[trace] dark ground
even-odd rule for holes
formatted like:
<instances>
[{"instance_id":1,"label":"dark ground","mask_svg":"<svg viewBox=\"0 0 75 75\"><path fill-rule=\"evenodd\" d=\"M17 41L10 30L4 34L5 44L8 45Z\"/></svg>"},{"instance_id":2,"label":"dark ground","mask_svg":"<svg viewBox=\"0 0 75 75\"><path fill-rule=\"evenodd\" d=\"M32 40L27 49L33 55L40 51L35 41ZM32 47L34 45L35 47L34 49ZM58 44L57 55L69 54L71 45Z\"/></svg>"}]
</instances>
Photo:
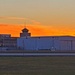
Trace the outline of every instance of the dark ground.
<instances>
[{"instance_id":1,"label":"dark ground","mask_svg":"<svg viewBox=\"0 0 75 75\"><path fill-rule=\"evenodd\" d=\"M65 57L0 57L0 75L75 75L75 57L67 57L63 56Z\"/></svg>"}]
</instances>

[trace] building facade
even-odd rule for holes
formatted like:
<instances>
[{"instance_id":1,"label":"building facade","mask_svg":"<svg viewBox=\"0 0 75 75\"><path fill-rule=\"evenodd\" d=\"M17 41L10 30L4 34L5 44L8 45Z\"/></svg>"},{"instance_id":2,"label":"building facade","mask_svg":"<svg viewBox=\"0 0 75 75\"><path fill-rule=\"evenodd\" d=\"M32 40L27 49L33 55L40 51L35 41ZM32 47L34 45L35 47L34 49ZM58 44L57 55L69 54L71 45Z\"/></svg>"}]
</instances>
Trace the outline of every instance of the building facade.
<instances>
[{"instance_id":1,"label":"building facade","mask_svg":"<svg viewBox=\"0 0 75 75\"><path fill-rule=\"evenodd\" d=\"M17 48L17 37L11 37L11 35L9 34L0 34L0 50L5 50L3 49L8 50L12 50L16 48Z\"/></svg>"},{"instance_id":2,"label":"building facade","mask_svg":"<svg viewBox=\"0 0 75 75\"><path fill-rule=\"evenodd\" d=\"M66 51L74 51L75 49L75 37L67 36L50 36L46 37L42 36L44 37L31 37L25 38L27 37L21 37L17 39L17 44L19 48L26 50L45 50L58 51L63 51L61 50Z\"/></svg>"}]
</instances>

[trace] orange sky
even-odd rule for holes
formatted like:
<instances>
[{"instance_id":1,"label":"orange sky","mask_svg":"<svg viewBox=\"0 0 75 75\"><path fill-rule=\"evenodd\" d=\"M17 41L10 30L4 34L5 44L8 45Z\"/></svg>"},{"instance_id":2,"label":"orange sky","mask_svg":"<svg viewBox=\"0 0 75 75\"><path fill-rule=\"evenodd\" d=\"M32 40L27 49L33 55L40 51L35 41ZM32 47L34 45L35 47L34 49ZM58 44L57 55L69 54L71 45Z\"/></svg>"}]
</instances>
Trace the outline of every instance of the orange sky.
<instances>
[{"instance_id":1,"label":"orange sky","mask_svg":"<svg viewBox=\"0 0 75 75\"><path fill-rule=\"evenodd\" d=\"M0 34L11 34L13 36L19 36L20 33L23 28L24 28L23 23L26 22L27 26L27 27L31 33L33 37L34 36L51 36L58 35L56 36L63 35L70 35L75 36L75 0L0 0L0 11L1 9L0 14Z\"/></svg>"},{"instance_id":2,"label":"orange sky","mask_svg":"<svg viewBox=\"0 0 75 75\"><path fill-rule=\"evenodd\" d=\"M68 28L64 26L57 27L53 26L49 26L51 25L48 26L44 25L46 26L40 24L36 25L38 24L34 25L27 25L27 27L29 30L30 33L31 31L31 35L34 36L53 36L58 35L56 36L65 35L70 35L75 36L75 28L68 27ZM8 24L0 24L0 34L10 34L15 37L16 36L20 36L18 35L22 32L21 31L24 27L24 25L20 25Z\"/></svg>"}]
</instances>

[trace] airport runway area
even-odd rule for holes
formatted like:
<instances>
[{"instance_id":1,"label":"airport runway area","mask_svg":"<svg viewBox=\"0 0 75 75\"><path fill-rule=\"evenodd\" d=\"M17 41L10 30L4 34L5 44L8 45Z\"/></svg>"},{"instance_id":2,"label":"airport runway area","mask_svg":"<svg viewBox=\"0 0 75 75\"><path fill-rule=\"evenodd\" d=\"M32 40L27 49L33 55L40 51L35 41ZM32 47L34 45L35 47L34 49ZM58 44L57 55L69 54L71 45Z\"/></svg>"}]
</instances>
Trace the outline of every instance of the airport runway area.
<instances>
[{"instance_id":1,"label":"airport runway area","mask_svg":"<svg viewBox=\"0 0 75 75\"><path fill-rule=\"evenodd\" d=\"M0 53L0 56L75 56L75 53Z\"/></svg>"}]
</instances>

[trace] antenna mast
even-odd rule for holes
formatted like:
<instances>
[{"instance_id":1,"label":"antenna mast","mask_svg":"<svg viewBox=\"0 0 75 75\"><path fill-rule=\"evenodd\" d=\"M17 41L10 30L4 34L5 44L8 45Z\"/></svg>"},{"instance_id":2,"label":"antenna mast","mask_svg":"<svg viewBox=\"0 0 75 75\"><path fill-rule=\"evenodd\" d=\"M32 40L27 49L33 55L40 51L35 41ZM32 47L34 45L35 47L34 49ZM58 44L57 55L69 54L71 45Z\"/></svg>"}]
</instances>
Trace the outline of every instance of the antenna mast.
<instances>
[{"instance_id":1,"label":"antenna mast","mask_svg":"<svg viewBox=\"0 0 75 75\"><path fill-rule=\"evenodd\" d=\"M26 27L26 22L25 20L24 27L25 29Z\"/></svg>"}]
</instances>

